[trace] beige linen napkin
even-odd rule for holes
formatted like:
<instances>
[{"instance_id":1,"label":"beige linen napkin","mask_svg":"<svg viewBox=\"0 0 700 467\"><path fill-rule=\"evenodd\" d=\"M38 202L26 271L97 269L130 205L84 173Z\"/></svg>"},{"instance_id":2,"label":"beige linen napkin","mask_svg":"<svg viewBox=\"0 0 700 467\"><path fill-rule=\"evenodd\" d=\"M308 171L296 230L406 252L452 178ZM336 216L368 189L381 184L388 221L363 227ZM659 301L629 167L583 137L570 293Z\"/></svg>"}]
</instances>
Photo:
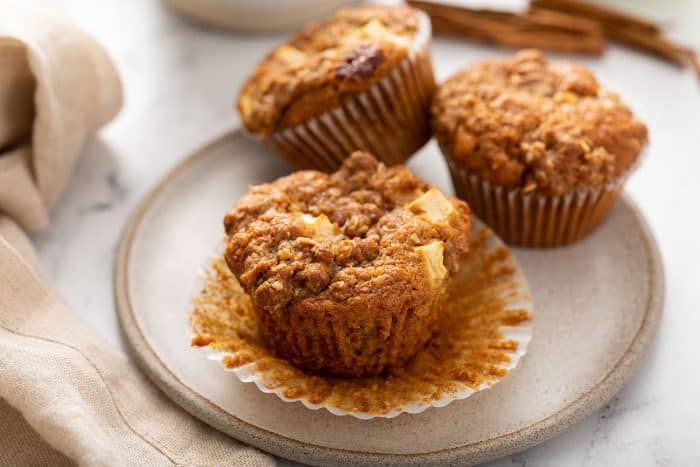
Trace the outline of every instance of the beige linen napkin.
<instances>
[{"instance_id":1,"label":"beige linen napkin","mask_svg":"<svg viewBox=\"0 0 700 467\"><path fill-rule=\"evenodd\" d=\"M273 459L216 431L188 415L160 393L135 367L65 306L46 283L30 243L20 227L31 231L47 225L48 213L67 182L85 139L114 117L121 105L121 85L111 62L104 50L90 37L56 16L0 0L0 465L220 465L273 465Z\"/></svg>"}]
</instances>

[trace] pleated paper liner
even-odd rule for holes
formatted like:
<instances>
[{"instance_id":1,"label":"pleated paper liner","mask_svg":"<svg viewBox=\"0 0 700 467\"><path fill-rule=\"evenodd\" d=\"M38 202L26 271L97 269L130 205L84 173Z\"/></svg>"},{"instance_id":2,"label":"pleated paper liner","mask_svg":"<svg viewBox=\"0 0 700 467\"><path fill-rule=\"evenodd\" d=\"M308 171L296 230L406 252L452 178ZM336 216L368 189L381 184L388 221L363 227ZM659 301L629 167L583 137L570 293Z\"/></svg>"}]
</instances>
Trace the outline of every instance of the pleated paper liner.
<instances>
[{"instance_id":1,"label":"pleated paper liner","mask_svg":"<svg viewBox=\"0 0 700 467\"><path fill-rule=\"evenodd\" d=\"M424 12L416 12L419 16L419 28L406 58L397 65L391 72L365 91L345 98L340 106L295 127L274 132L263 140L297 169L316 169L329 172L336 170L347 156L355 150L369 151L388 166L404 162L430 139L429 118L429 109L435 85L430 52L431 38L430 20Z\"/></svg>"},{"instance_id":2,"label":"pleated paper liner","mask_svg":"<svg viewBox=\"0 0 700 467\"><path fill-rule=\"evenodd\" d=\"M603 222L619 197L626 179L638 164L615 182L596 188L591 188L560 196L545 196L534 193L523 195L520 189L508 189L491 183L461 167L450 158L446 157L457 196L467 201L473 212L483 220L509 245L544 248L569 245L584 238Z\"/></svg>"},{"instance_id":3,"label":"pleated paper liner","mask_svg":"<svg viewBox=\"0 0 700 467\"><path fill-rule=\"evenodd\" d=\"M286 401L298 401L310 409L324 408L336 415L350 415L362 419L378 417L394 417L404 412L417 414L431 407L441 407L492 386L508 374L524 355L532 335L533 310L528 286L512 255L500 239L480 222L475 219L470 252L465 258L451 288L447 306L440 319L437 333L409 364L380 377L356 378L340 378L306 374L285 360L277 358L267 349L258 329L258 321L249 298L229 271L221 254L215 255L202 275L189 319L192 332L192 346L208 348L210 359L218 361L225 370L233 371L242 382L254 382L261 391L274 394Z\"/></svg>"}]
</instances>

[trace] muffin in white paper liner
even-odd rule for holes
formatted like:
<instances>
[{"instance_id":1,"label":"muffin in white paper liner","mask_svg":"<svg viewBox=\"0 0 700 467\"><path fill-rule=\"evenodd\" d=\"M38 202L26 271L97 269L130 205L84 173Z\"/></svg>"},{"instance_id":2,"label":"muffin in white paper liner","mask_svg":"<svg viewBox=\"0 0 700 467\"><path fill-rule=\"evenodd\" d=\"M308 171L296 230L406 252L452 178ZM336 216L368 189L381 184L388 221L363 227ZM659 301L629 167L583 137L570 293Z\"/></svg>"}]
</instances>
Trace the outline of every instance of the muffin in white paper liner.
<instances>
[{"instance_id":1,"label":"muffin in white paper liner","mask_svg":"<svg viewBox=\"0 0 700 467\"><path fill-rule=\"evenodd\" d=\"M262 139L296 168L334 171L350 153L356 150L369 151L388 166L403 162L424 145L431 137L429 126L429 108L435 85L430 51L431 41L431 26L428 15L418 10L419 27L406 57L400 62L388 74L364 91L344 98L341 105L294 127L278 130Z\"/></svg>"},{"instance_id":2,"label":"muffin in white paper liner","mask_svg":"<svg viewBox=\"0 0 700 467\"><path fill-rule=\"evenodd\" d=\"M189 316L193 346L207 348L209 359L218 361L225 370L234 372L241 381L254 383L262 392L274 394L288 402L298 401L308 408L315 410L323 408L335 415L350 415L360 419L380 417L391 418L403 413L417 414L431 407L441 407L492 386L514 369L526 351L533 329L533 310L528 286L513 257L501 240L479 221L474 219L470 251L456 276L436 333L426 346L403 368L392 369L388 374L380 377L346 378L307 374L267 350L261 337L256 331L256 316L250 300L229 271L219 249L199 276L194 299L194 308Z\"/></svg>"}]
</instances>

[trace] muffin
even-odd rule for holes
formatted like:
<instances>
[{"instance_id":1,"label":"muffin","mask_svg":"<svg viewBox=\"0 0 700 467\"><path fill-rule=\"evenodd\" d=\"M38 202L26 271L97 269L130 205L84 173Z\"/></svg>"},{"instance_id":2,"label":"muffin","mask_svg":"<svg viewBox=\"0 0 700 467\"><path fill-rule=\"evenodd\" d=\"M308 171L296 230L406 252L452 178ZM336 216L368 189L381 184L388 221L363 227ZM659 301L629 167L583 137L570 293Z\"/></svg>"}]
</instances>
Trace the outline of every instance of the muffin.
<instances>
[{"instance_id":1,"label":"muffin","mask_svg":"<svg viewBox=\"0 0 700 467\"><path fill-rule=\"evenodd\" d=\"M647 142L647 130L616 94L600 86L595 77L581 65L565 62L549 64L540 51L524 50L509 59L487 61L462 69L438 88L431 109L433 130L448 164L457 195L468 201L474 213L485 221L508 243L521 246L548 247L569 244L586 236L603 221L621 192L624 182L638 161L642 149Z\"/></svg>"},{"instance_id":2,"label":"muffin","mask_svg":"<svg viewBox=\"0 0 700 467\"><path fill-rule=\"evenodd\" d=\"M346 159L338 171L330 175L315 171L300 171L271 183L253 187L225 217L224 224L228 239L225 256L228 266L252 300L265 342L274 353L308 372L351 377L377 375L406 362L424 345L434 331L445 300L450 279L457 269L460 257L468 250L470 212L467 203L443 194L402 166L386 167L368 153L356 152Z\"/></svg>"},{"instance_id":3,"label":"muffin","mask_svg":"<svg viewBox=\"0 0 700 467\"><path fill-rule=\"evenodd\" d=\"M322 22L311 24L300 31L287 43L273 50L257 67L240 92L237 105L244 126L270 145L295 167L302 169L312 168L329 172L337 169L348 154L356 150L370 151L386 165L402 163L430 139L429 118L430 103L435 87L430 55L430 22L425 14L409 7L363 6L356 8L340 10L336 15Z\"/></svg>"}]
</instances>

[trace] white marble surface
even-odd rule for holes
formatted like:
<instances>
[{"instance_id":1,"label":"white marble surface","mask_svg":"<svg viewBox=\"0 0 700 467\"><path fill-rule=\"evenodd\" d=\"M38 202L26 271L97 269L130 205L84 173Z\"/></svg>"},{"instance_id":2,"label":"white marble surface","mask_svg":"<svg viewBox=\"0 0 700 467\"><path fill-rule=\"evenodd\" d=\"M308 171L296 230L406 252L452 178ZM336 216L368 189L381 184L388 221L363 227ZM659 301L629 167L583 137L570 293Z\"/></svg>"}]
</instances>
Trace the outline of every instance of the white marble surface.
<instances>
[{"instance_id":1,"label":"white marble surface","mask_svg":"<svg viewBox=\"0 0 700 467\"><path fill-rule=\"evenodd\" d=\"M183 20L159 1L34 0L61 12L98 38L110 52L122 74L127 102L119 117L88 144L71 185L54 212L50 229L33 236L46 271L63 297L79 315L104 334L109 341L125 350L114 310L111 285L113 258L120 231L138 201L171 166L202 144L239 123L232 107L235 93L256 61L284 36L254 36L210 30ZM696 283L700 258L697 181L700 168L700 85L689 71L680 71L652 58L613 46L602 59L583 59L609 87L619 90L649 127L652 141L646 162L629 183L628 190L641 207L658 238L666 266L667 292L664 317L655 343L636 375L609 404L555 439L524 452L493 463L498 466L591 466L636 465L686 466L700 465L700 375L697 357L700 352L700 288ZM626 4L664 20L679 38L700 50L700 2L689 0L647 0L638 3L628 0ZM461 41L435 40L434 53L438 77L442 79L461 66L480 58L505 52ZM183 220L183 228L197 228Z\"/></svg>"}]
</instances>

